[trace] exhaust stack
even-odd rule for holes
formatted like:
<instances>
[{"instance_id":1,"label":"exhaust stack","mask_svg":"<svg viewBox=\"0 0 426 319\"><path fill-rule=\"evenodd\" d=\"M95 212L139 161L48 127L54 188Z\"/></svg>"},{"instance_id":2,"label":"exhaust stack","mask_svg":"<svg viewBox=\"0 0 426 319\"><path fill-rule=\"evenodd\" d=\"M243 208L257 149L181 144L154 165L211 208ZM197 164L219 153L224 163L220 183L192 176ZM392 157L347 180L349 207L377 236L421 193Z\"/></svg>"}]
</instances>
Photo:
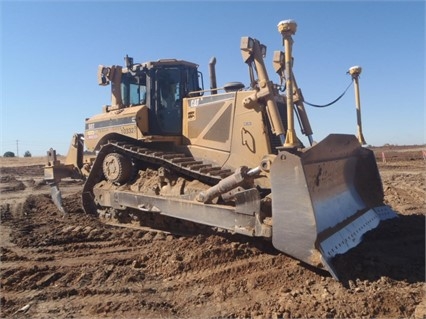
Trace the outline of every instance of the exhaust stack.
<instances>
[{"instance_id":1,"label":"exhaust stack","mask_svg":"<svg viewBox=\"0 0 426 319\"><path fill-rule=\"evenodd\" d=\"M216 75L215 68L216 62L216 58L214 57L212 57L209 62L209 68L210 80L210 84L211 94L217 94L217 88Z\"/></svg>"}]
</instances>

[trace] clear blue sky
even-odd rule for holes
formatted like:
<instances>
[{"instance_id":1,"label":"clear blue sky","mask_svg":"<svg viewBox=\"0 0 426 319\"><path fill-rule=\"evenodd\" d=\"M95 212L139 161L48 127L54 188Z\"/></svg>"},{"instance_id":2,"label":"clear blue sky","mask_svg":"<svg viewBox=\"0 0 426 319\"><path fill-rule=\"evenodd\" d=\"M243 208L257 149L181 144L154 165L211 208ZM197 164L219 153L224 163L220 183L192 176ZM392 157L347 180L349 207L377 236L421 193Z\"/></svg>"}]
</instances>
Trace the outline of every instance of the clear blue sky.
<instances>
[{"instance_id":1,"label":"clear blue sky","mask_svg":"<svg viewBox=\"0 0 426 319\"><path fill-rule=\"evenodd\" d=\"M16 152L18 146L21 157L28 149L33 156L44 155L47 149L54 147L62 154L66 154L72 133L84 131L84 119L101 112L102 106L110 102L109 88L97 86L97 65L122 65L126 54L141 62L163 58L178 58L198 63L204 75L205 87L209 87L208 62L213 55L217 58L217 81L219 86L232 81L240 81L249 85L248 70L241 57L239 46L241 36L250 36L258 39L268 47L266 61L272 81L279 81L272 68L272 51L282 50L281 36L277 30L277 22L293 18L299 26L294 37L294 73L307 101L318 104L328 103L339 95L351 81L346 72L351 66L360 65L363 69L360 80L361 101L365 138L368 144L377 146L385 144L425 144L425 1L338 1L210 1L133 1L129 2L99 1L1 1L1 114L0 156L6 151ZM330 133L356 133L356 117L353 87L337 104L325 109L316 109L306 105L316 142Z\"/></svg>"}]
</instances>

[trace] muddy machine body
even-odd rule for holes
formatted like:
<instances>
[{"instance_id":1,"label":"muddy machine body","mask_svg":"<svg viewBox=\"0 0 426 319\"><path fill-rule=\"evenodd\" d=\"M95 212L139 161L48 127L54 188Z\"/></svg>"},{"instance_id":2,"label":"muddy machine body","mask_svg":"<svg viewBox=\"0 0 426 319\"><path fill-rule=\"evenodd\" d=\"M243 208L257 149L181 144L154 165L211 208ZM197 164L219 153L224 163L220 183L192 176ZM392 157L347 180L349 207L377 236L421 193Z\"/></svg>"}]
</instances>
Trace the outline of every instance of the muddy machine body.
<instances>
[{"instance_id":1,"label":"muddy machine body","mask_svg":"<svg viewBox=\"0 0 426 319\"><path fill-rule=\"evenodd\" d=\"M100 85L111 85L112 98L111 105L105 106L102 113L85 120L85 134L74 135L65 164L57 161L54 149L48 152L49 159L44 178L52 184L52 196L59 208L63 210L58 183L63 177L84 178L85 182L82 195L84 209L87 213L120 223L142 224L146 215L167 216L220 228L264 240L269 238L278 250L314 266L324 265L334 277L339 278L332 261L335 256L344 253L358 244L366 232L378 226L381 220L396 217L395 213L383 203L383 189L374 154L362 145L365 141L359 128L358 136L347 134L331 134L319 143L313 142L312 131L304 106L302 94L296 83L293 71L292 38L296 31L296 23L290 19L279 23L278 29L282 36L285 52L274 52L274 67L285 86L285 94L280 94L279 87L269 79L264 62L265 47L257 39L242 37L240 47L244 62L248 64L250 72L250 87L246 88L242 83L232 82L217 88L214 68L215 59L210 60L211 88L205 91L195 63L173 59L137 64L126 56L126 66L98 67L98 80ZM295 117L299 120L302 133L307 136L309 145L305 147L295 133Z\"/></svg>"}]
</instances>

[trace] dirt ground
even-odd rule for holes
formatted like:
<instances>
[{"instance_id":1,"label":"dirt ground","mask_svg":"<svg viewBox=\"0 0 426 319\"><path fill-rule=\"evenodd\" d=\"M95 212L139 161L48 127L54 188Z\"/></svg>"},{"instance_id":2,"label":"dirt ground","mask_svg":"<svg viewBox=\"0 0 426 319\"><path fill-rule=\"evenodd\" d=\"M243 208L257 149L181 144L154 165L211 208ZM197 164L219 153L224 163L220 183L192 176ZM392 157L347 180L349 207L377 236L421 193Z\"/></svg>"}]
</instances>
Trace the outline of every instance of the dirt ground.
<instances>
[{"instance_id":1,"label":"dirt ground","mask_svg":"<svg viewBox=\"0 0 426 319\"><path fill-rule=\"evenodd\" d=\"M324 317L349 318L426 318L425 269L426 162L423 156L424 147L387 148L374 148L383 181L385 200L398 213L399 218L383 222L376 231L367 234L360 245L346 254L340 265L346 269L344 282L338 282L327 273L307 266L273 249L270 244L222 232L205 232L202 227L186 234L174 234L109 226L84 214L80 206L80 191L83 185L73 180L60 185L64 195L64 207L71 213L65 219L50 200L49 187L42 182L43 159L31 158L0 159L1 241L1 318L263 318Z\"/></svg>"}]
</instances>

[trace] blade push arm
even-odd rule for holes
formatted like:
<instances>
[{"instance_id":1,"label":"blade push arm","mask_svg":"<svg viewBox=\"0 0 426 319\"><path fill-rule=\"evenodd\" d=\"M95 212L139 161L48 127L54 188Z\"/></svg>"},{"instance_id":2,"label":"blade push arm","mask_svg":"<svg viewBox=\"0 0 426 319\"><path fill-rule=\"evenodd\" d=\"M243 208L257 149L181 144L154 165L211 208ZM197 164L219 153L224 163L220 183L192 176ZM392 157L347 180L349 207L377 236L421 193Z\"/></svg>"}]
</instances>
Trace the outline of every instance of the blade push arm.
<instances>
[{"instance_id":1,"label":"blade push arm","mask_svg":"<svg viewBox=\"0 0 426 319\"><path fill-rule=\"evenodd\" d=\"M274 90L273 83L269 79L264 62L263 57L266 52L266 46L262 45L258 40L248 37L242 37L240 47L243 59L250 67L253 62L258 76L258 90L243 101L245 107L250 108L257 104L259 99L263 99L266 103L266 109L273 133L280 137L282 144L285 140L284 133L284 129L277 105L274 98Z\"/></svg>"}]
</instances>

